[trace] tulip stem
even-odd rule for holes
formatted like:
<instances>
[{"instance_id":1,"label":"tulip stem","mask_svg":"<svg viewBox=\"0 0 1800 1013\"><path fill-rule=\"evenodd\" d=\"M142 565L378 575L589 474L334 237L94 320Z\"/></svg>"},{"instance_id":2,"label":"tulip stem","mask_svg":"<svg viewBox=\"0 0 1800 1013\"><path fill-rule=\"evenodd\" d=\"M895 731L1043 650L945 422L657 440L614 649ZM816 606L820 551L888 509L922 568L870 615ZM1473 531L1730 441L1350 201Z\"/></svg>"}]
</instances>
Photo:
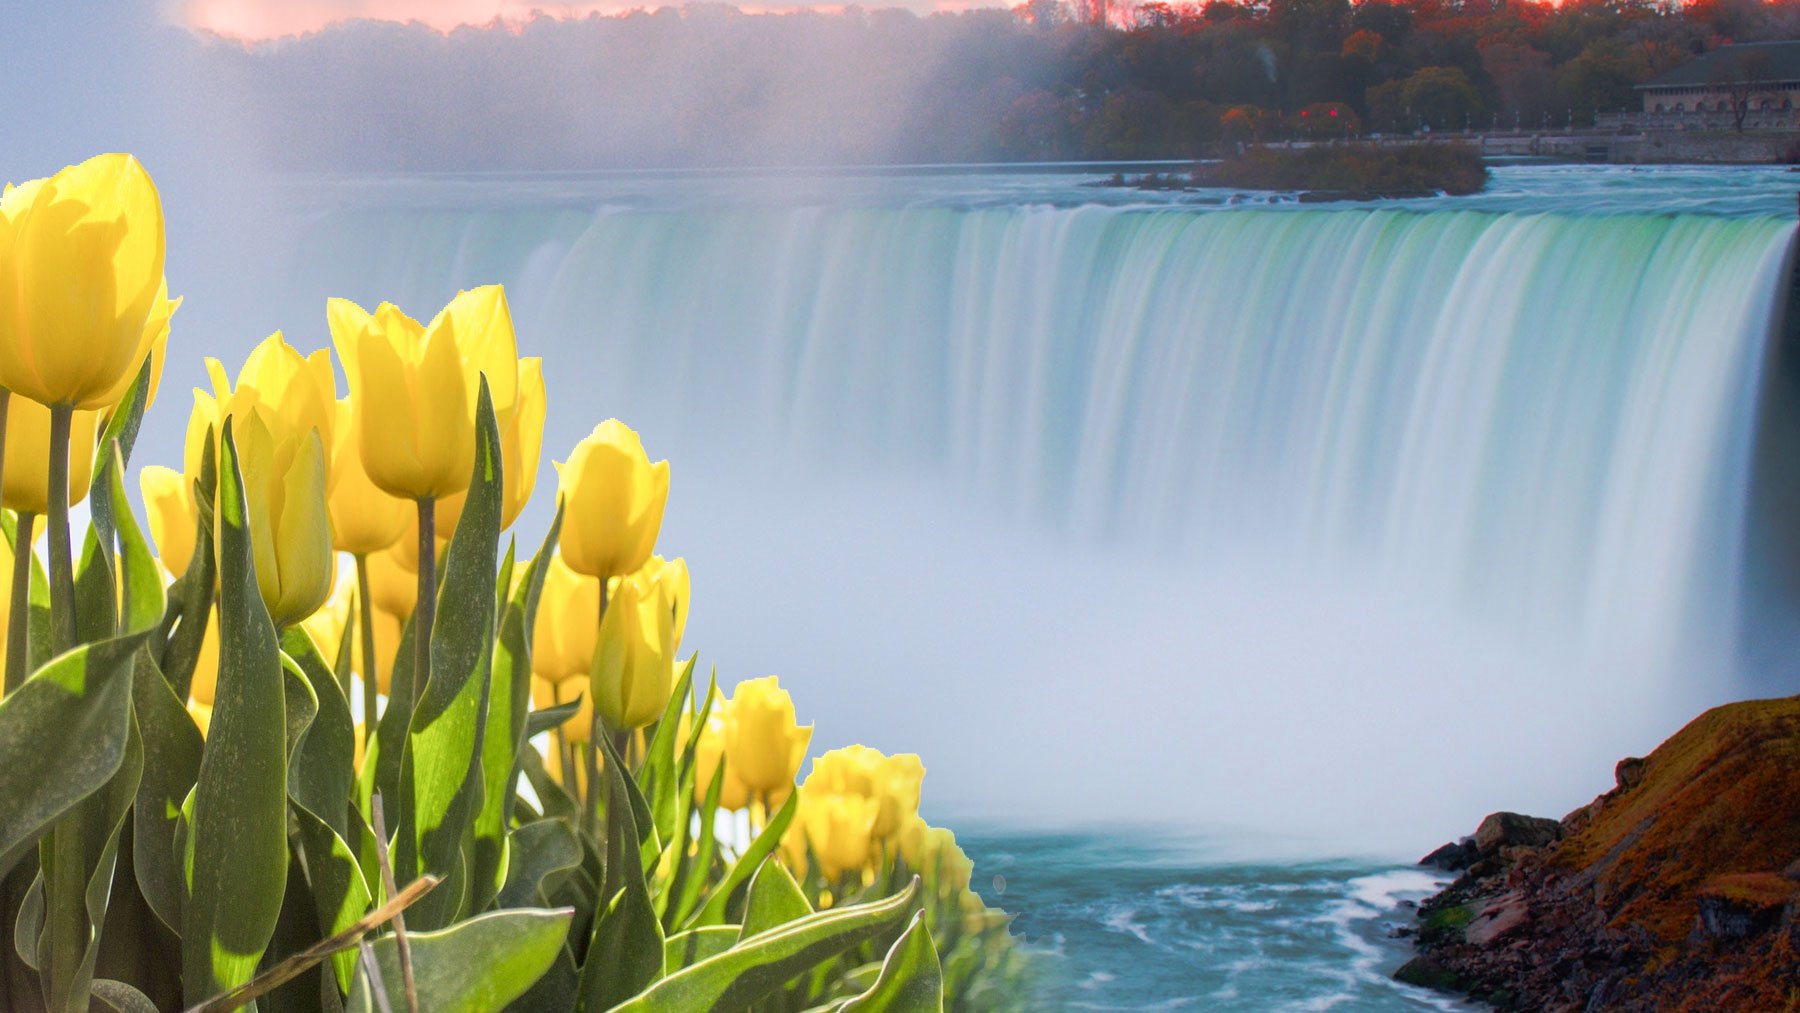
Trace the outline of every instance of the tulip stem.
<instances>
[{"instance_id":1,"label":"tulip stem","mask_svg":"<svg viewBox=\"0 0 1800 1013\"><path fill-rule=\"evenodd\" d=\"M435 615L436 579L435 498L427 496L418 500L418 589L414 623L415 661L407 712L409 719L430 677L431 661L430 645Z\"/></svg>"},{"instance_id":2,"label":"tulip stem","mask_svg":"<svg viewBox=\"0 0 1800 1013\"><path fill-rule=\"evenodd\" d=\"M50 407L47 490L49 550L49 577L51 597L52 655L59 654L75 646L77 624L74 579L70 549L69 494L69 449L73 409L69 404Z\"/></svg>"},{"instance_id":3,"label":"tulip stem","mask_svg":"<svg viewBox=\"0 0 1800 1013\"><path fill-rule=\"evenodd\" d=\"M11 695L28 677L29 586L32 563L32 544L36 515L31 512L22 512L17 515L13 551L14 557L7 627L7 643L4 692ZM3 429L4 408L0 406L0 429ZM0 432L0 444L5 439Z\"/></svg>"},{"instance_id":4,"label":"tulip stem","mask_svg":"<svg viewBox=\"0 0 1800 1013\"><path fill-rule=\"evenodd\" d=\"M377 724L378 694L377 653L373 625L373 613L366 553L358 553L354 556L357 573L359 609L358 625L362 643L362 656L365 754L375 735Z\"/></svg>"},{"instance_id":5,"label":"tulip stem","mask_svg":"<svg viewBox=\"0 0 1800 1013\"><path fill-rule=\"evenodd\" d=\"M590 732L590 747L587 752L588 803L585 810L591 815L597 837L599 825L599 768L600 736L611 734L603 725L603 717L598 703L594 700L592 708L592 722ZM596 652L601 651L600 638L603 634L604 621L609 599L609 582L607 577L601 576L599 580L597 623ZM590 675L588 691L591 696L596 690Z\"/></svg>"}]
</instances>

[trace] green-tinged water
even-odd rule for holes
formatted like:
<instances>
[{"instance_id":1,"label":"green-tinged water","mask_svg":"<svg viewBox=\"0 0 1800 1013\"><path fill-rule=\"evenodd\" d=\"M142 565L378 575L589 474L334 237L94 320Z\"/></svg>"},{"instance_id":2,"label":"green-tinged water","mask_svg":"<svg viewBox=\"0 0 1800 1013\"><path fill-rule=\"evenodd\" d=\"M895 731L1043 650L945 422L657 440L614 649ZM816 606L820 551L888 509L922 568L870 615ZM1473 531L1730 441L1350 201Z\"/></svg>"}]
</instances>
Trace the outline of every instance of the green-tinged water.
<instances>
[{"instance_id":1,"label":"green-tinged water","mask_svg":"<svg viewBox=\"0 0 1800 1013\"><path fill-rule=\"evenodd\" d=\"M1077 835L990 832L963 835L963 843L977 864L975 884L987 900L1015 914L1014 930L1035 952L1036 1005L1052 1009L1182 1009L1216 1011L1328 1010L1353 1011L1458 1010L1468 1008L1445 997L1396 983L1390 975L1409 955L1409 945L1394 930L1413 921L1410 907L1444 881L1417 867L1361 862L1254 863L1205 861L1188 849L1133 835L1116 838Z\"/></svg>"}]
</instances>

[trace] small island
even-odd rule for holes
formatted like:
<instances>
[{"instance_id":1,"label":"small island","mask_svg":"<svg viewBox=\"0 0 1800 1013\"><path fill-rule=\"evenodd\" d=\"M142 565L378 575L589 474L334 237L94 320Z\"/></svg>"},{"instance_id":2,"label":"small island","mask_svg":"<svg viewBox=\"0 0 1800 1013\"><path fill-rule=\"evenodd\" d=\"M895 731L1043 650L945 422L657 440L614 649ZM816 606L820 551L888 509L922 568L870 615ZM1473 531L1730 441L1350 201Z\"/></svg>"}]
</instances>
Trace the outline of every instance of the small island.
<instances>
[{"instance_id":1,"label":"small island","mask_svg":"<svg viewBox=\"0 0 1800 1013\"><path fill-rule=\"evenodd\" d=\"M1298 193L1302 203L1469 195L1482 191L1490 174L1476 146L1453 143L1380 144L1369 142L1309 145L1293 147L1252 146L1216 162L1201 163L1187 173L1155 173L1131 178L1117 173L1106 185L1165 191L1216 188Z\"/></svg>"}]
</instances>

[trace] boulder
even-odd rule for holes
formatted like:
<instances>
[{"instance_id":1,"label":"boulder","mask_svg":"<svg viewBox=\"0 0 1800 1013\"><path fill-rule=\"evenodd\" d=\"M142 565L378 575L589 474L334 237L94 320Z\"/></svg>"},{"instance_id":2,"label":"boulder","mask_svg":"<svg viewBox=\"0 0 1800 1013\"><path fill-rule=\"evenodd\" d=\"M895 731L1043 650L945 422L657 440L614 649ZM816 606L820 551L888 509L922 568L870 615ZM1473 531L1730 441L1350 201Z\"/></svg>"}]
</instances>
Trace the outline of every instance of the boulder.
<instances>
[{"instance_id":1,"label":"boulder","mask_svg":"<svg viewBox=\"0 0 1800 1013\"><path fill-rule=\"evenodd\" d=\"M1615 769L1616 790L1621 793L1629 791L1634 788L1643 781L1645 774L1645 759L1638 757L1626 757L1618 762Z\"/></svg>"},{"instance_id":2,"label":"boulder","mask_svg":"<svg viewBox=\"0 0 1800 1013\"><path fill-rule=\"evenodd\" d=\"M1479 858L1479 851L1472 837L1466 837L1457 841L1444 844L1419 860L1418 865L1437 869L1448 872L1460 872L1466 869Z\"/></svg>"},{"instance_id":3,"label":"boulder","mask_svg":"<svg viewBox=\"0 0 1800 1013\"><path fill-rule=\"evenodd\" d=\"M1778 924L1786 907L1795 899L1796 886L1793 880L1775 872L1715 876L1707 880L1697 892L1698 930L1703 937L1715 940L1741 940L1760 934Z\"/></svg>"},{"instance_id":4,"label":"boulder","mask_svg":"<svg viewBox=\"0 0 1800 1013\"><path fill-rule=\"evenodd\" d=\"M1508 812L1499 812L1490 815L1483 820L1477 829L1474 840L1478 853L1485 858L1498 855L1503 847L1542 847L1557 842L1563 835L1563 825L1556 820Z\"/></svg>"}]
</instances>

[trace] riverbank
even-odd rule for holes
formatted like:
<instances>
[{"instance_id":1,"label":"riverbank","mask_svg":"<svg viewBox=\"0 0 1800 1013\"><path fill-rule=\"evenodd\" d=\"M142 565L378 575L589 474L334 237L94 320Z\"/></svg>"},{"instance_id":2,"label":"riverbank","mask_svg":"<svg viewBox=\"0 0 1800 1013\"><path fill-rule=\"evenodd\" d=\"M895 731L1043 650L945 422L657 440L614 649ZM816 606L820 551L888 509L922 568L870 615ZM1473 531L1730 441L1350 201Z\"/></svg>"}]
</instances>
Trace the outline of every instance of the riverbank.
<instances>
[{"instance_id":1,"label":"riverbank","mask_svg":"<svg viewBox=\"0 0 1800 1013\"><path fill-rule=\"evenodd\" d=\"M1644 758L1626 758L1617 765L1614 788L1559 821L1500 812L1485 819L1472 837L1442 847L1420 863L1461 874L1455 882L1420 906L1416 956L1395 974L1401 981L1475 999L1503 1010L1655 1010L1792 1009L1800 991L1800 698L1736 703L1705 712Z\"/></svg>"}]
</instances>

